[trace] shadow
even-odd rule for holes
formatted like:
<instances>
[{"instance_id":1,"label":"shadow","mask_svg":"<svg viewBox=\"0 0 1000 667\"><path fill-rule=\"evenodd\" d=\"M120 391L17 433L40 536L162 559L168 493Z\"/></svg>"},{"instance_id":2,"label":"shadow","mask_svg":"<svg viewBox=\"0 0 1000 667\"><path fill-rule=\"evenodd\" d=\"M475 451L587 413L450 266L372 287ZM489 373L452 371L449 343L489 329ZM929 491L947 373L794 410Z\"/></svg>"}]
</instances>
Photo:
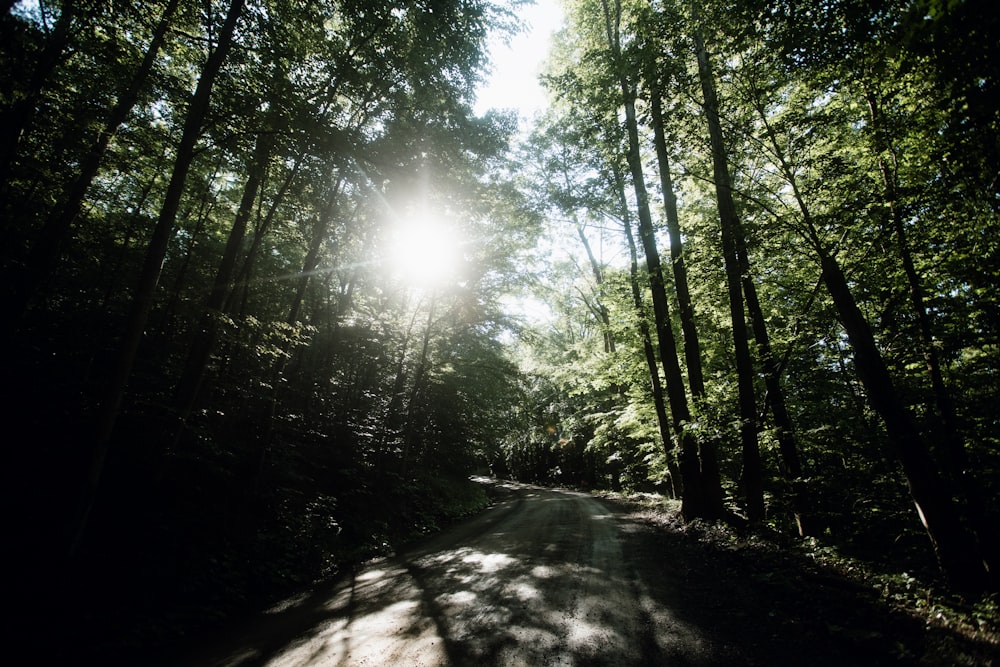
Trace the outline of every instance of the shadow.
<instances>
[{"instance_id":1,"label":"shadow","mask_svg":"<svg viewBox=\"0 0 1000 667\"><path fill-rule=\"evenodd\" d=\"M663 665L680 666L725 665L927 665L927 631L921 621L884 609L873 592L806 562L785 556L761 559L759 552L714 547L648 522L617 505L600 501L586 494L509 484L495 507L447 532L426 538L398 555L376 561L346 578L275 607L244 628L173 664L218 667L365 665Z\"/></svg>"}]
</instances>

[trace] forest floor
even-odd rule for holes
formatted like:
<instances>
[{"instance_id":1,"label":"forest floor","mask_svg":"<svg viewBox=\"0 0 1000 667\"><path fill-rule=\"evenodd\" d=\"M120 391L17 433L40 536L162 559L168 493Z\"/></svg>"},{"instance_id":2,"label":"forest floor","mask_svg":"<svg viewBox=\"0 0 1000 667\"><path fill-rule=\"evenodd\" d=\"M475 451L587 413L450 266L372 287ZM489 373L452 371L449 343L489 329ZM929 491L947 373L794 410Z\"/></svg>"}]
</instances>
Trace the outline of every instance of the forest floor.
<instances>
[{"instance_id":1,"label":"forest floor","mask_svg":"<svg viewBox=\"0 0 1000 667\"><path fill-rule=\"evenodd\" d=\"M493 506L477 516L285 601L257 617L239 622L168 664L258 667L338 665L800 665L821 666L862 665L981 666L1000 665L1000 622L990 601L971 605L927 591L911 577L875 574L862 565L830 553L752 535L742 536L726 527L680 523L675 506L653 496L599 495L494 481L489 483Z\"/></svg>"}]
</instances>

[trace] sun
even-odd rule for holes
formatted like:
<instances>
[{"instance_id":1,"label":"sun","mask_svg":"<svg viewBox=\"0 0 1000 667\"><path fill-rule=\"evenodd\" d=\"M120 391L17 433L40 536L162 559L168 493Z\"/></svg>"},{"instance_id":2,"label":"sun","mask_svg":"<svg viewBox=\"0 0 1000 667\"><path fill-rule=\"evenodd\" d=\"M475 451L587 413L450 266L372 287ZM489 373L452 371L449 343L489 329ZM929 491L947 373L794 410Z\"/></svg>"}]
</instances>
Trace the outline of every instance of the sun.
<instances>
[{"instance_id":1,"label":"sun","mask_svg":"<svg viewBox=\"0 0 1000 667\"><path fill-rule=\"evenodd\" d=\"M419 287L441 286L457 276L462 257L460 240L456 229L442 219L426 216L400 219L391 229L387 256L388 270L402 280Z\"/></svg>"}]
</instances>

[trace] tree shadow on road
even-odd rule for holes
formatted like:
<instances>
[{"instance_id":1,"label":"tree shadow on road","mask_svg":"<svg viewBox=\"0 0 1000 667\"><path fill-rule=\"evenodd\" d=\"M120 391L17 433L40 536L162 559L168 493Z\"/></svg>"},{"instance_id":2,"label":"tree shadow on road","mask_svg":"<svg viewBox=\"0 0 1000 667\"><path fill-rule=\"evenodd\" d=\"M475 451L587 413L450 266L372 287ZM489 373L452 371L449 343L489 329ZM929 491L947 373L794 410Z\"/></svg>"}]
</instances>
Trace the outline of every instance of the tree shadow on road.
<instances>
[{"instance_id":1,"label":"tree shadow on road","mask_svg":"<svg viewBox=\"0 0 1000 667\"><path fill-rule=\"evenodd\" d=\"M877 592L793 553L714 542L646 518L626 505L598 501L586 494L510 486L491 511L329 585L286 602L203 651L175 664L237 667L343 665L574 665L768 666L987 665L996 647L976 643L958 633L930 632L922 620L882 605Z\"/></svg>"}]
</instances>

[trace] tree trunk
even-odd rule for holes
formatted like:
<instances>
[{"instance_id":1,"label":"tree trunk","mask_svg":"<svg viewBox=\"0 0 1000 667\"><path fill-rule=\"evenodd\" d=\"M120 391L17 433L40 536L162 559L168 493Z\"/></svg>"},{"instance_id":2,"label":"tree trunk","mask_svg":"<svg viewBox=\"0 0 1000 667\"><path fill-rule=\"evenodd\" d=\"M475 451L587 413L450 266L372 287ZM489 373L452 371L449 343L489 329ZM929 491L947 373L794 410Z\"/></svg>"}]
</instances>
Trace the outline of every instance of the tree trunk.
<instances>
[{"instance_id":1,"label":"tree trunk","mask_svg":"<svg viewBox=\"0 0 1000 667\"><path fill-rule=\"evenodd\" d=\"M393 383L388 392L389 398L382 410L379 435L376 450L380 457L385 457L388 453L388 443L390 435L394 432L398 435L402 428L401 410L407 378L407 358L419 310L415 308L413 314L401 340L393 374ZM379 466L380 475L384 473L385 466Z\"/></svg>"},{"instance_id":2,"label":"tree trunk","mask_svg":"<svg viewBox=\"0 0 1000 667\"><path fill-rule=\"evenodd\" d=\"M211 175L202 183L197 202L197 213L192 215L192 205L179 216L185 220L195 219L195 223L184 246L183 259L175 273L172 287L166 300L166 306L162 308L157 325L147 325L147 335L158 336L164 339L169 337L174 324L175 313L181 302L188 270L200 242L207 222L217 203L212 185L217 179L225 156L220 153ZM192 199L195 193L189 193L188 200Z\"/></svg>"},{"instance_id":3,"label":"tree trunk","mask_svg":"<svg viewBox=\"0 0 1000 667\"><path fill-rule=\"evenodd\" d=\"M240 298L240 314L245 314L246 305L249 295L249 286L253 270L253 266L263 239L269 231L277 211L291 187L305 157L305 153L300 153L291 169L275 195L271 199L267 212L255 228L249 250L247 251L242 265L235 280L235 286L239 288ZM223 310L228 313L234 313L237 293L235 288L230 294Z\"/></svg>"},{"instance_id":4,"label":"tree trunk","mask_svg":"<svg viewBox=\"0 0 1000 667\"><path fill-rule=\"evenodd\" d=\"M749 345L742 290L742 278L746 274L739 257L737 242L740 225L733 198L725 146L723 138L713 75L700 29L696 27L694 35L700 78L711 142L714 176L718 202L723 252L730 308L738 384L740 431L743 459L743 487L746 498L748 518L753 522L763 521L765 510L763 496L763 479L757 435L755 400L753 382L753 366Z\"/></svg>"},{"instance_id":5,"label":"tree trunk","mask_svg":"<svg viewBox=\"0 0 1000 667\"><path fill-rule=\"evenodd\" d=\"M623 212L623 223L630 257L629 282L633 303L636 311L639 329L643 344L643 350L650 378L650 386L657 421L667 463L671 476L671 490L674 498L683 497L683 477L675 462L669 422L657 360L651 337L640 287L637 251L623 185L619 177L621 203Z\"/></svg>"},{"instance_id":6,"label":"tree trunk","mask_svg":"<svg viewBox=\"0 0 1000 667\"><path fill-rule=\"evenodd\" d=\"M808 490L804 482L801 461L793 424L787 409L781 382L781 377L785 363L777 359L774 355L755 284L751 277L746 236L738 217L737 251L743 265L743 290L754 336L759 354L767 392L764 401L764 410L770 409L773 417L782 461L781 471L791 487L791 503L800 537L811 534L813 530L809 516ZM770 130L765 118L765 127ZM818 283L814 295L819 288Z\"/></svg>"},{"instance_id":7,"label":"tree trunk","mask_svg":"<svg viewBox=\"0 0 1000 667\"><path fill-rule=\"evenodd\" d=\"M693 397L700 399L704 398L705 392L699 340L696 327L694 309L689 289L677 205L670 170L670 163L663 124L662 103L662 95L656 73L650 73L650 99L651 121L657 158L661 187L663 193L665 215L670 244L670 254L675 288L679 305L679 314L684 341L684 351L689 383Z\"/></svg>"},{"instance_id":8,"label":"tree trunk","mask_svg":"<svg viewBox=\"0 0 1000 667\"><path fill-rule=\"evenodd\" d=\"M882 177L889 214L889 221L906 278L911 305L918 324L922 354L927 368L936 405L944 430L942 445L937 451L942 452L946 470L955 491L965 499L972 525L979 541L990 572L1000 571L1000 536L996 526L989 521L981 487L971 470L954 403L944 378L935 340L933 321L926 305L922 281L916 267L907 236L899 194L897 158L888 138L878 102L873 92L866 88L865 93L874 134L879 170Z\"/></svg>"},{"instance_id":9,"label":"tree trunk","mask_svg":"<svg viewBox=\"0 0 1000 667\"><path fill-rule=\"evenodd\" d=\"M413 381L407 400L405 419L403 423L403 450L401 458L401 474L405 476L408 470L413 448L416 443L415 422L415 410L421 394L427 383L427 368L429 360L430 343L437 299L432 293L428 307L428 313L421 341L421 347L414 373Z\"/></svg>"},{"instance_id":10,"label":"tree trunk","mask_svg":"<svg viewBox=\"0 0 1000 667\"><path fill-rule=\"evenodd\" d=\"M337 179L329 195L329 200L323 210L314 228L312 237L299 279L294 300L289 312L287 322L292 325L298 320L300 308L311 276L318 266L319 254L323 243L327 236L329 228L337 209L337 200L343 180L343 173Z\"/></svg>"},{"instance_id":11,"label":"tree trunk","mask_svg":"<svg viewBox=\"0 0 1000 667\"><path fill-rule=\"evenodd\" d=\"M774 355L755 284L748 273L743 278L743 290L767 390L765 404L772 412L782 463L782 473L791 488L791 503L800 537L813 533L809 513L808 491L804 482L801 460L793 423L788 413L781 381L781 365ZM738 250L741 255L748 258L745 238L742 232L738 236Z\"/></svg>"},{"instance_id":12,"label":"tree trunk","mask_svg":"<svg viewBox=\"0 0 1000 667\"><path fill-rule=\"evenodd\" d=\"M662 114L662 94L656 73L650 73L651 120L666 218L675 291L677 295L689 385L696 404L705 397L705 391L700 346L695 319L695 312L689 289L676 198L673 187ZM721 477L715 443L711 438L703 437L700 443L700 462L705 488L717 496L710 501L721 508L722 504Z\"/></svg>"},{"instance_id":13,"label":"tree trunk","mask_svg":"<svg viewBox=\"0 0 1000 667\"><path fill-rule=\"evenodd\" d=\"M882 420L896 457L901 463L911 497L930 540L941 569L957 588L972 591L982 591L988 586L990 572L976 543L962 527L957 508L931 459L927 445L920 436L909 412L898 395L869 325L854 299L846 278L836 259L825 249L795 176L773 131L767 123L762 108L757 108L782 172L789 184L802 216L806 238L817 254L821 268L821 279L831 297L854 352L854 366L868 396L868 402Z\"/></svg>"},{"instance_id":14,"label":"tree trunk","mask_svg":"<svg viewBox=\"0 0 1000 667\"><path fill-rule=\"evenodd\" d=\"M98 409L91 463L70 546L70 556L75 554L86 529L99 486L118 414L153 302L162 264L167 252L188 172L195 155L195 146L200 136L203 121L207 113L214 82L231 47L236 27L246 0L231 0L227 17L219 35L216 47L209 56L203 69L188 109L171 176L133 298L132 304L111 376Z\"/></svg>"},{"instance_id":15,"label":"tree trunk","mask_svg":"<svg viewBox=\"0 0 1000 667\"><path fill-rule=\"evenodd\" d=\"M866 320L854 300L845 276L834 258L820 249L820 259L823 278L854 350L854 360L858 375L865 388L870 404L882 418L895 453L902 466L910 493L943 570L958 588L968 590L982 590L988 578L979 551L961 525L957 510L908 411L901 401Z\"/></svg>"}]
</instances>

